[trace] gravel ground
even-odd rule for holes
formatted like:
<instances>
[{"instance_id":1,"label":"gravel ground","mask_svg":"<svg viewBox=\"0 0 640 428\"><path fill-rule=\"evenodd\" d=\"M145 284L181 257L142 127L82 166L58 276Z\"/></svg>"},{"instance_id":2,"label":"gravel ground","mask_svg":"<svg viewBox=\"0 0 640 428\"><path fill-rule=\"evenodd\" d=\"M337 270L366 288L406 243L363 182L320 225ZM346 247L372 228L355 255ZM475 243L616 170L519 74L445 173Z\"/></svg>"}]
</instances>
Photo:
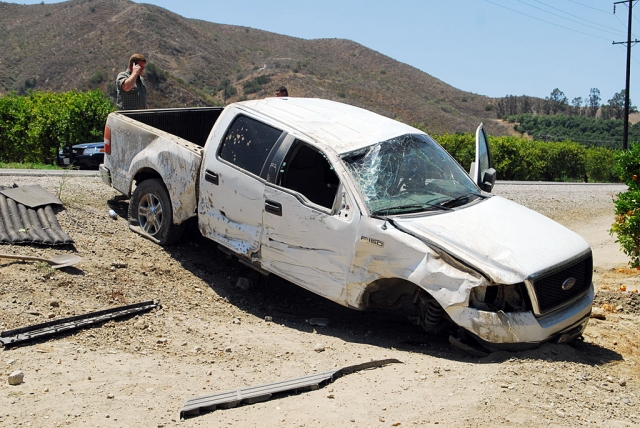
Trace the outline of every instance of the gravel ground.
<instances>
[{"instance_id":1,"label":"gravel ground","mask_svg":"<svg viewBox=\"0 0 640 428\"><path fill-rule=\"evenodd\" d=\"M624 187L612 185L497 185L495 193L535 209L583 235L594 249L597 319L592 319L583 339L570 345L547 344L535 350L517 353L496 352L484 358L471 357L449 346L445 336L427 336L404 319L388 313L350 311L275 277L264 278L217 250L216 245L191 231L174 247L162 248L129 231L125 217L129 203L95 177L44 177L0 176L0 185L38 184L62 198L66 207L56 215L63 228L76 240L75 250L84 260L74 268L56 271L37 263L0 259L0 329L4 330L135 302L160 299L163 308L139 316L5 350L0 361L4 366L0 392L0 426L170 427L175 426L389 427L394 426L595 426L628 427L640 425L638 324L637 271L626 268L626 261L607 232L613 219L611 198ZM221 409L180 422L179 411L186 400L201 395L281 380L382 358L396 358L403 362L342 377L322 389L232 409ZM2 252L50 257L74 249L5 245ZM326 327L312 326L304 321L311 317L327 317L331 323ZM22 370L25 379L20 385L8 385L9 374ZM120 215L115 221L107 215L110 207Z\"/></svg>"}]
</instances>

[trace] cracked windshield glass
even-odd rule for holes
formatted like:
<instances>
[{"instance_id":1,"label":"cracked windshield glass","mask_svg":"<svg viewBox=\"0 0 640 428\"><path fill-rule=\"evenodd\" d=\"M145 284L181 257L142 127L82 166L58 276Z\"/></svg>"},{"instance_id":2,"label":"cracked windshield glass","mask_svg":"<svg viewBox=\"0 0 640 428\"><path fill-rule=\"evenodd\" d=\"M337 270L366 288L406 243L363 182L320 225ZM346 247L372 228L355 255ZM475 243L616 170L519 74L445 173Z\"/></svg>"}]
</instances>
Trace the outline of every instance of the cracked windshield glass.
<instances>
[{"instance_id":1,"label":"cracked windshield glass","mask_svg":"<svg viewBox=\"0 0 640 428\"><path fill-rule=\"evenodd\" d=\"M342 157L348 166L372 215L386 215L403 214L437 210L448 210L468 203L482 196L475 184L452 157L439 145L428 136L423 134L407 134L347 154Z\"/></svg>"}]
</instances>

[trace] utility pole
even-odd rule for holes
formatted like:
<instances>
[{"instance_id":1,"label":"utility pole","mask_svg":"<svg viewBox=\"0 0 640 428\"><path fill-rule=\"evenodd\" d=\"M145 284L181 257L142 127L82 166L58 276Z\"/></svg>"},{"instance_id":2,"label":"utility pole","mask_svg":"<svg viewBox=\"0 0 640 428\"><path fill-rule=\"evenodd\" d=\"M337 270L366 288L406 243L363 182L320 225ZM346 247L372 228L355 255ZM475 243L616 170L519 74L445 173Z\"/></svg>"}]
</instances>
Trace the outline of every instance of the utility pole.
<instances>
[{"instance_id":1,"label":"utility pole","mask_svg":"<svg viewBox=\"0 0 640 428\"><path fill-rule=\"evenodd\" d=\"M633 3L638 0L624 0L620 1L614 2L614 15L615 13L615 5L622 3L628 3L629 12L628 15L628 27L627 42L613 42L613 44L627 44L626 82L624 116L623 121L624 125L623 134L623 150L627 150L628 146L629 111L630 97L630 77L631 55L632 40L631 39L632 34L631 30L632 22L632 9ZM637 39L632 42L637 43Z\"/></svg>"}]
</instances>

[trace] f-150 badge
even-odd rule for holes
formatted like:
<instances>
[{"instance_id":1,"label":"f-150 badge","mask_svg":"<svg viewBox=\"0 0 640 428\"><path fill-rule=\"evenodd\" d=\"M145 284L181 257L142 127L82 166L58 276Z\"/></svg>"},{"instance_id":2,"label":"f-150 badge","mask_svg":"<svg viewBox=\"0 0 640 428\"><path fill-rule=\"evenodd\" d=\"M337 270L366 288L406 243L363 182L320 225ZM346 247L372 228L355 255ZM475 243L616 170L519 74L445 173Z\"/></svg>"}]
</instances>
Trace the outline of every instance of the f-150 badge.
<instances>
[{"instance_id":1,"label":"f-150 badge","mask_svg":"<svg viewBox=\"0 0 640 428\"><path fill-rule=\"evenodd\" d=\"M384 247L384 242L380 240L375 239L364 236L361 236L361 240L377 246L380 247Z\"/></svg>"}]
</instances>

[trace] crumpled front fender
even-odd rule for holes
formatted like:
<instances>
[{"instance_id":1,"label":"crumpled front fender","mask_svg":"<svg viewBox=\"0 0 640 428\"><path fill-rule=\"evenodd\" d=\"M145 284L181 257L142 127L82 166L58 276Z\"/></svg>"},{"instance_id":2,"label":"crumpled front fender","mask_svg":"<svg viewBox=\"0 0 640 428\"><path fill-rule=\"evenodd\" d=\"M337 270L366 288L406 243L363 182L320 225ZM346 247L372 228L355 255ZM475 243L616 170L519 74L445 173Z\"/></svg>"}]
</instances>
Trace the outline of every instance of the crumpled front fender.
<instances>
[{"instance_id":1,"label":"crumpled front fender","mask_svg":"<svg viewBox=\"0 0 640 428\"><path fill-rule=\"evenodd\" d=\"M478 286L489 285L489 281L477 272L460 263L444 252L437 251L415 237L390 226L382 230L382 220L365 218L361 222L359 239L356 243L354 259L347 287L347 306L358 309L364 309L366 304L365 297L368 286L378 279L385 278L403 278L422 288L435 298L443 308L458 305L467 306L471 289Z\"/></svg>"}]
</instances>

